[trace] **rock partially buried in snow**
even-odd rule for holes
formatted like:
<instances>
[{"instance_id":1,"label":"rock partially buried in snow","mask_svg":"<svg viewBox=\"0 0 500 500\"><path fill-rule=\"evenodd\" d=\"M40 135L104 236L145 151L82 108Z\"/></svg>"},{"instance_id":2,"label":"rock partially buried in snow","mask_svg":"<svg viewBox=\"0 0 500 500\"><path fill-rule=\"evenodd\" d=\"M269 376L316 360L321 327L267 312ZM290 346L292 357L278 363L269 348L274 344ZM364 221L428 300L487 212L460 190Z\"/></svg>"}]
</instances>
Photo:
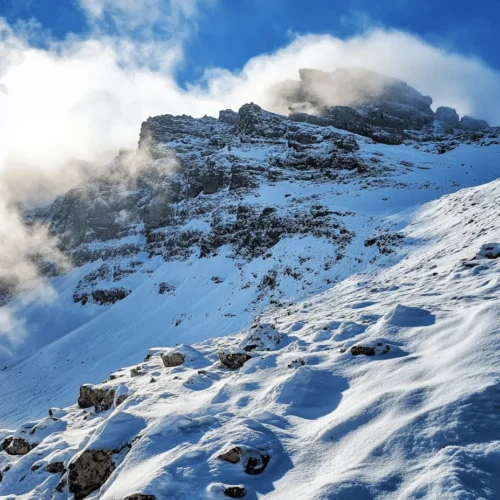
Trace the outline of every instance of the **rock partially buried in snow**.
<instances>
[{"instance_id":1,"label":"rock partially buried in snow","mask_svg":"<svg viewBox=\"0 0 500 500\"><path fill-rule=\"evenodd\" d=\"M482 258L487 259L495 259L500 258L500 244L498 243L490 243L488 244L484 244L481 248L476 257L478 259Z\"/></svg>"},{"instance_id":2,"label":"rock partially buried in snow","mask_svg":"<svg viewBox=\"0 0 500 500\"><path fill-rule=\"evenodd\" d=\"M8 446L10 445L13 439L13 436L7 436L2 442L0 446L0 451L5 451Z\"/></svg>"},{"instance_id":3,"label":"rock partially buried in snow","mask_svg":"<svg viewBox=\"0 0 500 500\"><path fill-rule=\"evenodd\" d=\"M207 488L208 498L220 498L223 496L230 498L244 498L246 494L246 488L242 485L231 485L220 483L211 483Z\"/></svg>"},{"instance_id":4,"label":"rock partially buried in snow","mask_svg":"<svg viewBox=\"0 0 500 500\"><path fill-rule=\"evenodd\" d=\"M282 347L286 336L276 330L275 326L266 322L265 324L257 325L252 326L249 333L241 343L240 348L247 352L250 352L255 350L260 351L272 351Z\"/></svg>"},{"instance_id":5,"label":"rock partially buried in snow","mask_svg":"<svg viewBox=\"0 0 500 500\"><path fill-rule=\"evenodd\" d=\"M174 352L172 353L168 353L162 354L162 360L165 367L174 367L182 365L184 363L185 359L184 355L178 352Z\"/></svg>"},{"instance_id":6,"label":"rock partially buried in snow","mask_svg":"<svg viewBox=\"0 0 500 500\"><path fill-rule=\"evenodd\" d=\"M237 369L242 367L251 357L244 350L238 351L233 351L219 350L217 354L222 365L227 368L232 369Z\"/></svg>"},{"instance_id":7,"label":"rock partially buried in snow","mask_svg":"<svg viewBox=\"0 0 500 500\"><path fill-rule=\"evenodd\" d=\"M363 355L368 356L382 355L388 353L390 350L390 344L385 344L379 343L375 346L370 346L356 345L351 347L350 351L353 356Z\"/></svg>"},{"instance_id":8,"label":"rock partially buried in snow","mask_svg":"<svg viewBox=\"0 0 500 500\"><path fill-rule=\"evenodd\" d=\"M65 468L63 463L61 462L52 462L47 465L45 469L46 472L55 474L56 473L61 473L61 474L65 472Z\"/></svg>"},{"instance_id":9,"label":"rock partially buried in snow","mask_svg":"<svg viewBox=\"0 0 500 500\"><path fill-rule=\"evenodd\" d=\"M243 463L244 471L250 475L257 475L262 473L266 469L271 457L265 452L245 446L236 446L223 453L218 456L219 459L227 462L233 464L239 463L241 461Z\"/></svg>"},{"instance_id":10,"label":"rock partially buried in snow","mask_svg":"<svg viewBox=\"0 0 500 500\"><path fill-rule=\"evenodd\" d=\"M59 419L67 415L67 411L63 409L57 408L50 408L48 413L50 417Z\"/></svg>"},{"instance_id":11,"label":"rock partially buried in snow","mask_svg":"<svg viewBox=\"0 0 500 500\"><path fill-rule=\"evenodd\" d=\"M84 498L92 492L100 488L106 481L114 470L115 466L112 457L115 452L107 450L86 450L80 454L76 460L69 465L69 471L68 478L69 490L74 496L75 500L80 500Z\"/></svg>"},{"instance_id":12,"label":"rock partially buried in snow","mask_svg":"<svg viewBox=\"0 0 500 500\"><path fill-rule=\"evenodd\" d=\"M26 455L39 444L29 442L22 438L9 437L5 439L2 447L5 452L10 455Z\"/></svg>"},{"instance_id":13,"label":"rock partially buried in snow","mask_svg":"<svg viewBox=\"0 0 500 500\"><path fill-rule=\"evenodd\" d=\"M244 498L246 494L246 489L242 486L228 486L224 488L223 493L226 497L233 498Z\"/></svg>"},{"instance_id":14,"label":"rock partially buried in snow","mask_svg":"<svg viewBox=\"0 0 500 500\"><path fill-rule=\"evenodd\" d=\"M143 494L139 493L137 494L133 494L129 496L128 496L123 500L157 500L157 497L153 495Z\"/></svg>"},{"instance_id":15,"label":"rock partially buried in snow","mask_svg":"<svg viewBox=\"0 0 500 500\"><path fill-rule=\"evenodd\" d=\"M95 387L89 384L85 384L80 387L80 394L78 400L79 407L84 409L94 407L99 411L105 411L109 409L113 406L115 391L115 389Z\"/></svg>"}]
</instances>

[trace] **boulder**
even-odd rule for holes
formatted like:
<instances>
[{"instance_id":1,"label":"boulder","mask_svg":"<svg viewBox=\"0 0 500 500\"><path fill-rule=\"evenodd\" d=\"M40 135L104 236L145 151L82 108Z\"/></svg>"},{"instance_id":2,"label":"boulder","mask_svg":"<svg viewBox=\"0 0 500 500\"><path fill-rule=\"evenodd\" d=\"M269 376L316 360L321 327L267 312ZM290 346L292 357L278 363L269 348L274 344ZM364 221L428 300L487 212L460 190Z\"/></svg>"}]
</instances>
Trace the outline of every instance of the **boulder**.
<instances>
[{"instance_id":1,"label":"boulder","mask_svg":"<svg viewBox=\"0 0 500 500\"><path fill-rule=\"evenodd\" d=\"M184 363L185 359L184 355L178 352L174 352L170 354L166 353L161 355L163 363L165 367L174 367L182 365Z\"/></svg>"},{"instance_id":2,"label":"boulder","mask_svg":"<svg viewBox=\"0 0 500 500\"><path fill-rule=\"evenodd\" d=\"M353 356L363 355L368 356L372 356L385 354L390 351L390 345L388 344L383 345L383 343L377 343L377 346L366 346L358 345L351 347L350 351Z\"/></svg>"},{"instance_id":3,"label":"boulder","mask_svg":"<svg viewBox=\"0 0 500 500\"><path fill-rule=\"evenodd\" d=\"M233 498L244 498L246 494L246 489L242 486L226 486L223 491L223 493L226 497Z\"/></svg>"},{"instance_id":4,"label":"boulder","mask_svg":"<svg viewBox=\"0 0 500 500\"><path fill-rule=\"evenodd\" d=\"M3 448L6 453L10 455L26 455L39 444L37 443L32 443L25 440L26 439L12 437L5 440L4 439ZM9 440L7 446L6 444L6 440Z\"/></svg>"},{"instance_id":5,"label":"boulder","mask_svg":"<svg viewBox=\"0 0 500 500\"><path fill-rule=\"evenodd\" d=\"M474 118L467 116L463 116L461 120L460 121L460 127L466 130L477 130L486 129L490 128L489 123L484 120Z\"/></svg>"},{"instance_id":6,"label":"boulder","mask_svg":"<svg viewBox=\"0 0 500 500\"><path fill-rule=\"evenodd\" d=\"M457 127L459 124L459 116L455 109L448 107L442 106L437 108L435 115L435 119L447 124L453 127Z\"/></svg>"},{"instance_id":7,"label":"boulder","mask_svg":"<svg viewBox=\"0 0 500 500\"><path fill-rule=\"evenodd\" d=\"M88 384L80 386L80 394L78 400L78 404L80 408L87 408L96 407L96 410L104 411L109 409L113 406L115 391L114 389L110 389L95 387Z\"/></svg>"},{"instance_id":8,"label":"boulder","mask_svg":"<svg viewBox=\"0 0 500 500\"><path fill-rule=\"evenodd\" d=\"M53 462L51 463L50 463L46 466L45 471L49 473L58 473L63 474L66 470L64 466L63 462Z\"/></svg>"},{"instance_id":9,"label":"boulder","mask_svg":"<svg viewBox=\"0 0 500 500\"><path fill-rule=\"evenodd\" d=\"M13 439L13 436L7 436L3 441L0 446L0 451L5 451L7 448L11 443Z\"/></svg>"},{"instance_id":10,"label":"boulder","mask_svg":"<svg viewBox=\"0 0 500 500\"><path fill-rule=\"evenodd\" d=\"M476 259L484 258L485 259L495 259L500 258L500 244L498 243L490 243L488 244L484 244L481 248L476 257Z\"/></svg>"},{"instance_id":11,"label":"boulder","mask_svg":"<svg viewBox=\"0 0 500 500\"><path fill-rule=\"evenodd\" d=\"M91 293L94 303L101 305L108 305L113 304L125 298L131 293L130 290L129 290L122 287L118 288L114 288L103 290L96 290Z\"/></svg>"},{"instance_id":12,"label":"boulder","mask_svg":"<svg viewBox=\"0 0 500 500\"><path fill-rule=\"evenodd\" d=\"M366 346L353 346L350 351L353 356L363 355L370 356L375 356L376 352L374 347Z\"/></svg>"},{"instance_id":13,"label":"boulder","mask_svg":"<svg viewBox=\"0 0 500 500\"><path fill-rule=\"evenodd\" d=\"M94 491L100 488L107 480L115 468L113 457L114 452L109 450L86 450L78 456L77 459L70 464L68 478L69 490L74 496L75 500L81 500Z\"/></svg>"},{"instance_id":14,"label":"boulder","mask_svg":"<svg viewBox=\"0 0 500 500\"><path fill-rule=\"evenodd\" d=\"M222 350L217 353L220 361L223 366L227 368L233 369L237 369L242 367L245 363L247 361L252 358L245 351L239 352L227 352Z\"/></svg>"},{"instance_id":15,"label":"boulder","mask_svg":"<svg viewBox=\"0 0 500 500\"><path fill-rule=\"evenodd\" d=\"M219 459L227 462L233 464L239 463L241 460L245 473L251 475L259 475L266 469L271 457L266 453L256 449L245 446L236 446L223 453L218 456Z\"/></svg>"}]
</instances>

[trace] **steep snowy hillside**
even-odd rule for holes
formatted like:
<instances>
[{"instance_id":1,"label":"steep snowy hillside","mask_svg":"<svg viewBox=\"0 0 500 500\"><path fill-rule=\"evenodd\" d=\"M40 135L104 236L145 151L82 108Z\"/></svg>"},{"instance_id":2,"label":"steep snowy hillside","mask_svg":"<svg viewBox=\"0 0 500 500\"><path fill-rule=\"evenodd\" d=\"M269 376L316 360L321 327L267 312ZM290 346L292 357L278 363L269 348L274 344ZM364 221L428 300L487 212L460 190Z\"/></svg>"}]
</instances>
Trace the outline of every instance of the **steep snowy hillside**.
<instances>
[{"instance_id":1,"label":"steep snowy hillside","mask_svg":"<svg viewBox=\"0 0 500 500\"><path fill-rule=\"evenodd\" d=\"M353 114L347 106L328 107L330 118L293 111L288 118L247 103L238 111L222 110L219 119L166 115L147 119L142 126L137 152L122 152L105 171L46 207L26 213L27 223L46 223L75 267L64 272L44 262L46 293L3 290L3 310L24 327L18 335L2 336L0 350L0 442L0 498L88 498L150 500L168 498L420 498L496 498L500 491L494 472L500 461L498 410L499 291L500 191L500 130L468 130L466 125L446 123L452 113L430 111L430 100L401 82L390 82L397 89L355 109L356 121L331 121L334 112ZM293 97L319 106L303 88Z\"/></svg>"}]
</instances>

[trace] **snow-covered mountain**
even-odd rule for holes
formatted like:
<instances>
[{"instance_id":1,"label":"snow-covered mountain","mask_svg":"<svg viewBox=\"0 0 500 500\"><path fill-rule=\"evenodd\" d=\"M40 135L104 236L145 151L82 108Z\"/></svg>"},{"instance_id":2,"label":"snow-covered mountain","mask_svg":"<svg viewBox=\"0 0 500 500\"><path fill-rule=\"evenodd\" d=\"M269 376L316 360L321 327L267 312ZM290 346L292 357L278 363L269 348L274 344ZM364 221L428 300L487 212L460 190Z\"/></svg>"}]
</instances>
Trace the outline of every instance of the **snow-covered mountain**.
<instances>
[{"instance_id":1,"label":"snow-covered mountain","mask_svg":"<svg viewBox=\"0 0 500 500\"><path fill-rule=\"evenodd\" d=\"M500 240L500 149L499 130L455 117L448 107L432 112L431 100L397 80L357 90L357 102L331 103L324 99L325 83L344 87L353 74L322 77L321 94L311 84L311 70L304 70L299 83L286 82L279 92L293 109L287 118L247 103L238 112L222 110L218 119L163 115L143 122L137 152L123 151L106 170L44 208L26 212L26 221L47 224L75 265L65 272L45 264L45 284L52 299L34 300L34 292L4 291L4 308L23 317L26 336L1 346L0 426L17 431L0 431L0 498L46 499L85 498L144 500L175 498L497 498L500 486L496 473L500 459L499 390Z\"/></svg>"}]
</instances>

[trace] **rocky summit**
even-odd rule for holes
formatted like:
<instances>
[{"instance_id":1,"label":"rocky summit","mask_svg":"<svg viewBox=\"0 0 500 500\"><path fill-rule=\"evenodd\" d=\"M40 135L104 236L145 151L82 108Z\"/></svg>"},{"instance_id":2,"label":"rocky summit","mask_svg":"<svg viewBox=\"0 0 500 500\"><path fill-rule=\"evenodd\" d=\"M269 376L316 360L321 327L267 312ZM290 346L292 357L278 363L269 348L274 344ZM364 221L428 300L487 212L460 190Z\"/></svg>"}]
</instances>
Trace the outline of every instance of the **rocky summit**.
<instances>
[{"instance_id":1,"label":"rocky summit","mask_svg":"<svg viewBox=\"0 0 500 500\"><path fill-rule=\"evenodd\" d=\"M495 473L500 451L500 428L495 420L499 397L500 225L496 216L500 202L500 130L446 107L431 110L432 100L403 82L364 70L337 70L332 73L303 69L298 80L284 82L271 90L277 109L290 108L287 114L273 113L252 102L221 111L218 117L154 116L142 123L137 150L123 151L106 167L47 206L24 212L25 223L45 225L69 263L63 268L40 258L44 300L33 300L32 292L9 283L2 296L3 310L23 317L24 339L5 344L0 352L0 498L129 500L255 498L497 498L500 488Z\"/></svg>"}]
</instances>

